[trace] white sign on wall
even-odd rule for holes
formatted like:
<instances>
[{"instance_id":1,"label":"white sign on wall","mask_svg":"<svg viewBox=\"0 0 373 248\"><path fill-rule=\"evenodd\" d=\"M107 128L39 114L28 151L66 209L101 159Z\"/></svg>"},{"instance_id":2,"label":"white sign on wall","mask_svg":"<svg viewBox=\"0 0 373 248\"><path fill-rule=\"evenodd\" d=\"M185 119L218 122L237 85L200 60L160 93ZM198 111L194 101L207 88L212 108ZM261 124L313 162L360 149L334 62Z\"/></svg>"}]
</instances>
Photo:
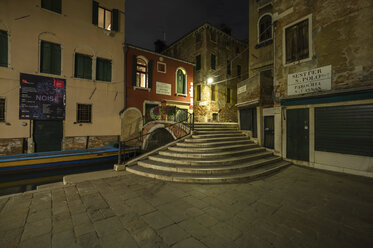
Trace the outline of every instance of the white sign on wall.
<instances>
[{"instance_id":1,"label":"white sign on wall","mask_svg":"<svg viewBox=\"0 0 373 248\"><path fill-rule=\"evenodd\" d=\"M245 93L246 91L246 85L242 85L244 86L239 87L237 91L237 94Z\"/></svg>"},{"instance_id":2,"label":"white sign on wall","mask_svg":"<svg viewBox=\"0 0 373 248\"><path fill-rule=\"evenodd\" d=\"M159 82L156 82L156 94L167 95L171 96L171 84Z\"/></svg>"},{"instance_id":3,"label":"white sign on wall","mask_svg":"<svg viewBox=\"0 0 373 248\"><path fill-rule=\"evenodd\" d=\"M288 88L287 86L288 95L296 95L315 92L323 91L331 89L331 65L326 66L307 71L294 73L292 74L288 74Z\"/></svg>"}]
</instances>

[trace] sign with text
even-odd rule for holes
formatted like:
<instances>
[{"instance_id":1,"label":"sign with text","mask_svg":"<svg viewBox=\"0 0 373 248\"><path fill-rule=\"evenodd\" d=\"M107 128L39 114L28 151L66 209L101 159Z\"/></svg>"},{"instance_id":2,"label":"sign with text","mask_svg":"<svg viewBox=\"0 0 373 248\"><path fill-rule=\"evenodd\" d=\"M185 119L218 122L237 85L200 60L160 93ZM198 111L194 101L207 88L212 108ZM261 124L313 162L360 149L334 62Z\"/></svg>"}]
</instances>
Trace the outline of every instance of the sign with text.
<instances>
[{"instance_id":1,"label":"sign with text","mask_svg":"<svg viewBox=\"0 0 373 248\"><path fill-rule=\"evenodd\" d=\"M66 80L57 78L47 77L35 75L20 73L20 93L19 116L20 119L40 120L65 120L65 109L66 87Z\"/></svg>"},{"instance_id":2,"label":"sign with text","mask_svg":"<svg viewBox=\"0 0 373 248\"><path fill-rule=\"evenodd\" d=\"M318 68L309 71L299 72L291 74L288 74L288 86L287 90L289 95L296 95L309 93L323 91L331 89L331 65Z\"/></svg>"},{"instance_id":3,"label":"sign with text","mask_svg":"<svg viewBox=\"0 0 373 248\"><path fill-rule=\"evenodd\" d=\"M171 84L159 82L156 82L156 94L167 95L171 96Z\"/></svg>"}]
</instances>

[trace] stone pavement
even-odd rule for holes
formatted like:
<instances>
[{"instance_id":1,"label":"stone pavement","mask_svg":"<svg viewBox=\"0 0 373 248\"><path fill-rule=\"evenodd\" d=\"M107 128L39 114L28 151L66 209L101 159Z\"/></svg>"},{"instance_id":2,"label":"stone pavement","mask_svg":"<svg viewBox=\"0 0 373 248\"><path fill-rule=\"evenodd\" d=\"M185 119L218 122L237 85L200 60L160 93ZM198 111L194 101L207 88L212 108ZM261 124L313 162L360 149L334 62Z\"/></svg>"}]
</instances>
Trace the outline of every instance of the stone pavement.
<instances>
[{"instance_id":1,"label":"stone pavement","mask_svg":"<svg viewBox=\"0 0 373 248\"><path fill-rule=\"evenodd\" d=\"M0 198L0 248L21 247L51 247L55 248L62 247L171 247L175 248L222 247L348 247L373 247L373 179L335 174L296 166L292 166L262 180L235 184L208 185L167 183L126 173L118 177L111 177L82 182L73 185L41 190Z\"/></svg>"}]
</instances>

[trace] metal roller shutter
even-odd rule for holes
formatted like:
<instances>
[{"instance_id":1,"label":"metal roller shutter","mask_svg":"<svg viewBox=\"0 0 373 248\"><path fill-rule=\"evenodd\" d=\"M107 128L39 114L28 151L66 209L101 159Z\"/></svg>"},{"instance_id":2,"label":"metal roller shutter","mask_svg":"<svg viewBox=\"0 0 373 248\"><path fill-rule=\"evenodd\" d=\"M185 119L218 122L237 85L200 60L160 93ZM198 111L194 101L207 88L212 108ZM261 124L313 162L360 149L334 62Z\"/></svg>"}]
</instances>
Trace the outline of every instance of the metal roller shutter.
<instances>
[{"instance_id":1,"label":"metal roller shutter","mask_svg":"<svg viewBox=\"0 0 373 248\"><path fill-rule=\"evenodd\" d=\"M355 105L347 106L325 107L315 108L315 150L319 151L368 156L373 156L373 104L368 105Z\"/></svg>"}]
</instances>

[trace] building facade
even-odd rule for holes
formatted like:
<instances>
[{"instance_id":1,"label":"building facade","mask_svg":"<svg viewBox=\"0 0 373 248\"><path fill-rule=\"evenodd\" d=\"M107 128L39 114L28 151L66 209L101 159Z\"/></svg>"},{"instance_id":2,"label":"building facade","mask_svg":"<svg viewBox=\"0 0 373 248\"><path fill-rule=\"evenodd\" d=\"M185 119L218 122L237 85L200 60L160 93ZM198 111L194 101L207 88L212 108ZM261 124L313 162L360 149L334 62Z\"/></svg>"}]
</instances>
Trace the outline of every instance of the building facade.
<instances>
[{"instance_id":1,"label":"building facade","mask_svg":"<svg viewBox=\"0 0 373 248\"><path fill-rule=\"evenodd\" d=\"M307 1L303 0L290 2L285 0L269 1L263 0L259 1L251 0L250 5L250 27L256 26L259 30L251 33L250 47L256 46L257 50L251 51L249 71L254 76L259 65L265 66L269 65L272 70L272 105L254 103L259 97L250 97L250 93L246 92L244 101L253 101L251 106L257 110L256 119L258 143L266 146L266 139L272 139L274 152L295 163L328 170L373 177L373 61L369 58L373 57L373 40L371 27L373 20L372 1L357 0L353 1L339 1L337 5L333 0L323 1ZM264 18L266 14L271 27L272 39L267 46L260 46L261 35L266 33L262 26L269 26ZM259 54L272 50L272 56L268 55L269 59L257 58ZM247 88L251 87L253 81L247 81ZM271 135L265 135L270 129L274 130Z\"/></svg>"},{"instance_id":2,"label":"building facade","mask_svg":"<svg viewBox=\"0 0 373 248\"><path fill-rule=\"evenodd\" d=\"M121 121L119 113L124 106L124 55L123 51L124 39L124 0L85 1L63 0L22 0L16 1L6 0L0 2L0 150L0 154L11 154L57 150L82 149L102 146L116 140L120 132Z\"/></svg>"},{"instance_id":3,"label":"building facade","mask_svg":"<svg viewBox=\"0 0 373 248\"><path fill-rule=\"evenodd\" d=\"M164 54L195 63L194 80L194 111L196 122L209 122L213 121L220 122L237 122L237 83L247 78L247 52L248 54L247 44L234 38L225 32L207 23L189 33L170 45L163 53Z\"/></svg>"}]
</instances>

